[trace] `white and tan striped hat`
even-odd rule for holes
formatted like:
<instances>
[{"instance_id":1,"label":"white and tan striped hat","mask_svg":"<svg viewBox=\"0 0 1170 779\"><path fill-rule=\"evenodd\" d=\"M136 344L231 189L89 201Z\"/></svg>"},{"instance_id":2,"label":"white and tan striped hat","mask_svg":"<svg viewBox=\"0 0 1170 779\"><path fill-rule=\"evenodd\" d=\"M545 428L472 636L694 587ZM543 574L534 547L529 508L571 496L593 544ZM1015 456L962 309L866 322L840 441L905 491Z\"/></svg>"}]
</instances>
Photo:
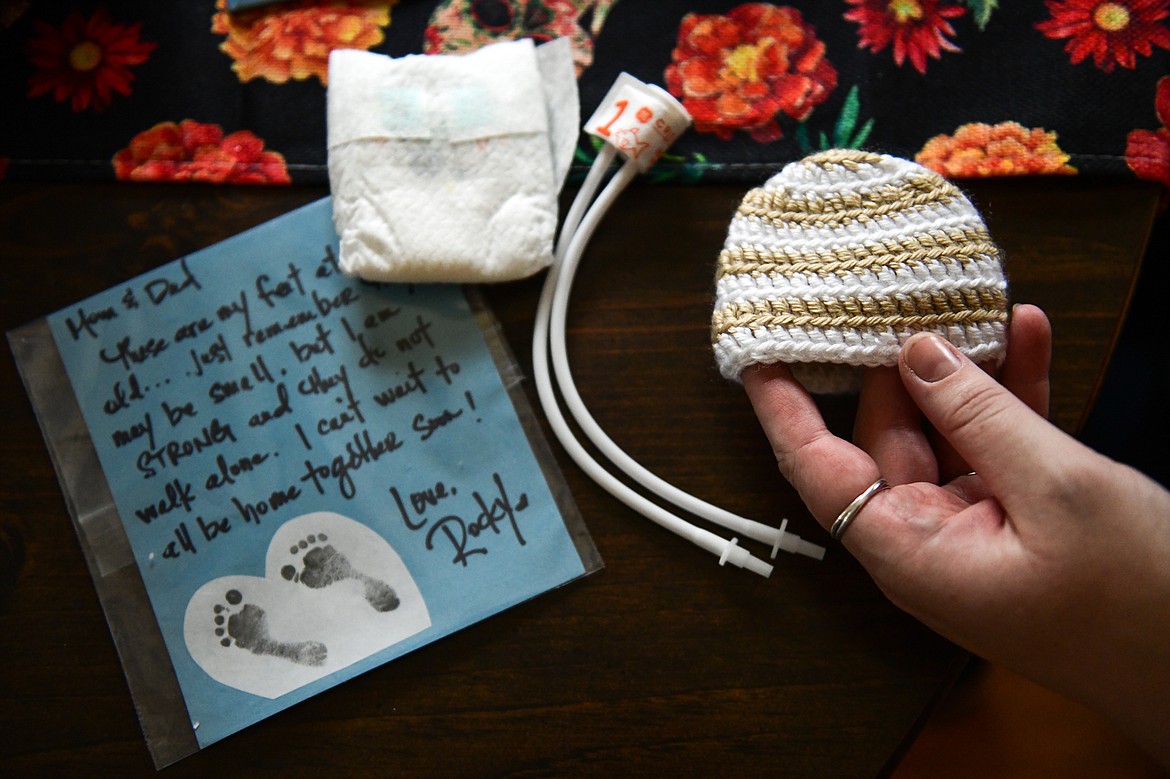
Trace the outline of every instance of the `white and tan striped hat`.
<instances>
[{"instance_id":1,"label":"white and tan striped hat","mask_svg":"<svg viewBox=\"0 0 1170 779\"><path fill-rule=\"evenodd\" d=\"M1003 359L1008 309L1007 285L999 252L975 208L954 185L929 169L900 158L852 150L828 150L791 164L745 196L732 222L718 264L712 336L716 360L723 376L736 381L750 364L786 363L810 393L854 392L860 381L860 367L896 366L901 344L917 331L937 332L978 363Z\"/></svg>"}]
</instances>

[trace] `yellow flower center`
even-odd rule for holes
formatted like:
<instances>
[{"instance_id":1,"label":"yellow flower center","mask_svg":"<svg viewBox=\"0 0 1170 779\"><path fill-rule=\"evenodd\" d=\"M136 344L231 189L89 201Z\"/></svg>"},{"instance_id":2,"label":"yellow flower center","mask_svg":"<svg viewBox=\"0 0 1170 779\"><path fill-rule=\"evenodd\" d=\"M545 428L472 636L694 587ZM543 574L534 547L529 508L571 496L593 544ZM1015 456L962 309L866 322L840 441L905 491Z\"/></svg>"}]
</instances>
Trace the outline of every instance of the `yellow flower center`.
<instances>
[{"instance_id":1,"label":"yellow flower center","mask_svg":"<svg viewBox=\"0 0 1170 779\"><path fill-rule=\"evenodd\" d=\"M888 11L893 15L897 24L902 25L915 21L921 20L924 16L924 12L920 3L916 0L891 0L887 6Z\"/></svg>"},{"instance_id":2,"label":"yellow flower center","mask_svg":"<svg viewBox=\"0 0 1170 779\"><path fill-rule=\"evenodd\" d=\"M90 71L98 67L102 60L103 53L101 47L93 41L85 41L72 48L69 55L69 61L72 68L81 72Z\"/></svg>"},{"instance_id":3,"label":"yellow flower center","mask_svg":"<svg viewBox=\"0 0 1170 779\"><path fill-rule=\"evenodd\" d=\"M756 82L760 80L758 64L762 53L773 44L773 40L769 38L760 41L755 44L741 44L725 57L724 62L727 70L738 81Z\"/></svg>"},{"instance_id":4,"label":"yellow flower center","mask_svg":"<svg viewBox=\"0 0 1170 779\"><path fill-rule=\"evenodd\" d=\"M1116 32L1127 27L1130 21L1130 14L1127 8L1122 4L1110 2L1104 2L1093 11L1093 20L1097 27L1106 32Z\"/></svg>"}]
</instances>

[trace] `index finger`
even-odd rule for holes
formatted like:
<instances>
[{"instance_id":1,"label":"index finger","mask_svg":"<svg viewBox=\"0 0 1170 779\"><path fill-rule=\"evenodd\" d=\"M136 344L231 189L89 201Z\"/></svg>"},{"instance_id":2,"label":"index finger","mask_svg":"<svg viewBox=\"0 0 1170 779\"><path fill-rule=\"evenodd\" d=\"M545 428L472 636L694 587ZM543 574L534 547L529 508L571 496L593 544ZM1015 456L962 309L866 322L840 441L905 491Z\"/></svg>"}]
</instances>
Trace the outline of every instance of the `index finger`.
<instances>
[{"instance_id":1,"label":"index finger","mask_svg":"<svg viewBox=\"0 0 1170 779\"><path fill-rule=\"evenodd\" d=\"M845 507L880 476L877 464L865 451L832 433L827 427L814 400L783 364L752 366L742 373L742 382L770 444L781 472L796 489L814 517L826 528Z\"/></svg>"}]
</instances>

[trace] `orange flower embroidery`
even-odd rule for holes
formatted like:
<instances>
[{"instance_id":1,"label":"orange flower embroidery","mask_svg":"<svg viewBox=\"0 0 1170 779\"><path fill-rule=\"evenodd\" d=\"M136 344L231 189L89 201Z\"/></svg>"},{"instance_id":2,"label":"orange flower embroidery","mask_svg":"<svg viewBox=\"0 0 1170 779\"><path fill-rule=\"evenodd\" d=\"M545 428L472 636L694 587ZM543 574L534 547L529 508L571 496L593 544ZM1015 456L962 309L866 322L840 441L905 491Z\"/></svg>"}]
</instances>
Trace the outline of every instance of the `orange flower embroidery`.
<instances>
[{"instance_id":1,"label":"orange flower embroidery","mask_svg":"<svg viewBox=\"0 0 1170 779\"><path fill-rule=\"evenodd\" d=\"M119 180L256 184L291 184L284 157L276 152L264 150L264 142L251 132L244 130L226 135L218 125L184 120L178 123L163 122L135 136L127 147L117 152L113 159L115 175Z\"/></svg>"},{"instance_id":2,"label":"orange flower embroidery","mask_svg":"<svg viewBox=\"0 0 1170 779\"><path fill-rule=\"evenodd\" d=\"M384 40L382 28L390 23L390 8L397 0L379 2L356 0L352 2L303 0L251 11L230 13L225 10L225 0L217 0L217 11L212 20L212 32L228 36L219 48L234 60L233 68L242 83L258 77L277 83L317 77L323 85L327 84L328 54L335 49L369 49Z\"/></svg>"},{"instance_id":3,"label":"orange flower embroidery","mask_svg":"<svg viewBox=\"0 0 1170 779\"><path fill-rule=\"evenodd\" d=\"M1028 175L1076 174L1076 169L1068 165L1069 155L1060 149L1056 142L1056 133L1037 128L1029 129L1015 122L1005 122L995 125L976 123L966 124L958 128L953 136L942 134L929 139L915 158L918 163L950 178Z\"/></svg>"},{"instance_id":4,"label":"orange flower embroidery","mask_svg":"<svg viewBox=\"0 0 1170 779\"><path fill-rule=\"evenodd\" d=\"M815 107L825 101L837 84L837 71L825 57L825 44L816 37L814 28L804 22L798 9L762 3L747 3L734 8L726 15L686 14L681 23L671 63L664 72L667 87L694 117L696 131L713 133L726 141L738 130L748 131L756 141L767 142L782 137L776 117L783 115L803 122Z\"/></svg>"},{"instance_id":5,"label":"orange flower embroidery","mask_svg":"<svg viewBox=\"0 0 1170 779\"><path fill-rule=\"evenodd\" d=\"M71 11L59 30L41 21L33 21L38 35L26 44L30 62L37 70L29 77L29 98L52 92L55 101L71 100L72 110L76 112L91 108L100 112L109 106L115 93L129 97L134 74L130 68L146 61L157 44L139 41L140 24L124 25L113 22L103 8L98 8L87 20L79 11Z\"/></svg>"}]
</instances>

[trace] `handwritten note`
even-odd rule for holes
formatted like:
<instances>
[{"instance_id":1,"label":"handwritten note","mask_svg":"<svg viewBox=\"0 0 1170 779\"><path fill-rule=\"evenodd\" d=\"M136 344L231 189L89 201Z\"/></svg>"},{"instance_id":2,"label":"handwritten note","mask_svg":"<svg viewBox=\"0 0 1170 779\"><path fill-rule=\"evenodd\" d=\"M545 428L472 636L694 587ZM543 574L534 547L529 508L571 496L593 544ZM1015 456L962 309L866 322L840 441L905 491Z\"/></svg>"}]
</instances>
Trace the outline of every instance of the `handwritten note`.
<instances>
[{"instance_id":1,"label":"handwritten note","mask_svg":"<svg viewBox=\"0 0 1170 779\"><path fill-rule=\"evenodd\" d=\"M589 571L526 434L474 312L459 286L372 285L339 273L330 204L323 200L54 314L48 320L165 641L199 743L202 747L307 696Z\"/></svg>"}]
</instances>

